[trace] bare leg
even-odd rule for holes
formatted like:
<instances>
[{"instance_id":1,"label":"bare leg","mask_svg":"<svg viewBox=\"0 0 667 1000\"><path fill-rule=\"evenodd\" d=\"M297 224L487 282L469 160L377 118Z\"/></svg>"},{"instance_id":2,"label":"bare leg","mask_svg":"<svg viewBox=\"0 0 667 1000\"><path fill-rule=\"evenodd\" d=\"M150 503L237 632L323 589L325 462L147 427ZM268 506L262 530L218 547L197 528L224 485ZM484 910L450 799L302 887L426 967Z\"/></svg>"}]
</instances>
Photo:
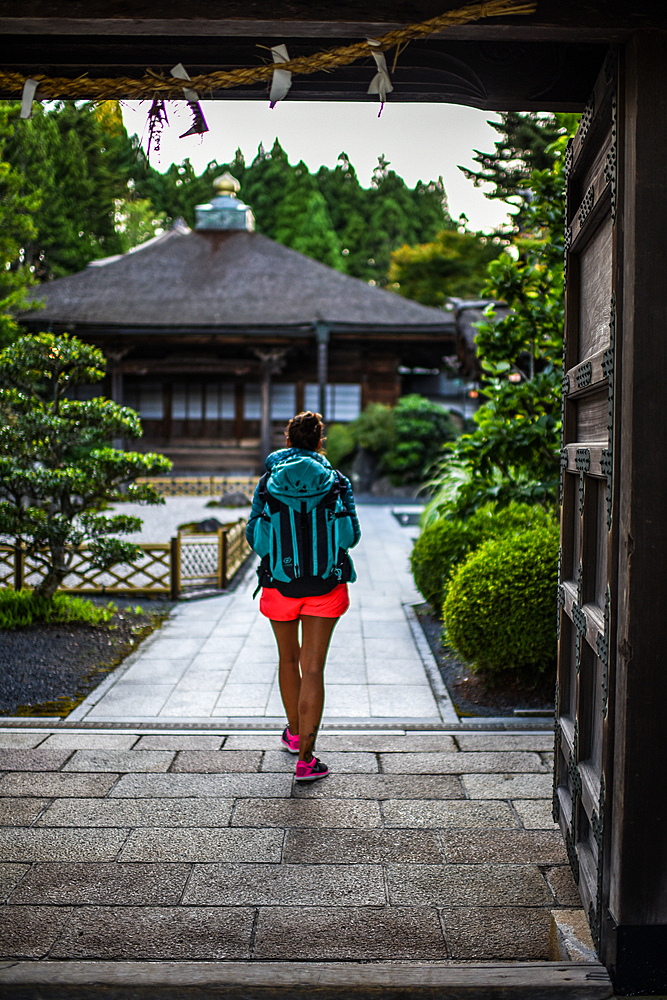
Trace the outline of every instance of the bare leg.
<instances>
[{"instance_id":1,"label":"bare leg","mask_svg":"<svg viewBox=\"0 0 667 1000\"><path fill-rule=\"evenodd\" d=\"M299 759L308 761L312 759L315 742L321 719L324 701L324 688L323 673L330 639L338 618L324 618L304 615L301 619L303 632L300 661L301 667L301 684L298 702L299 724Z\"/></svg>"},{"instance_id":2,"label":"bare leg","mask_svg":"<svg viewBox=\"0 0 667 1000\"><path fill-rule=\"evenodd\" d=\"M296 736L299 732L299 701L301 686L301 678L299 669L300 653L301 653L298 635L299 619L291 621L271 621L279 652L279 682L281 695L287 716L290 733Z\"/></svg>"}]
</instances>

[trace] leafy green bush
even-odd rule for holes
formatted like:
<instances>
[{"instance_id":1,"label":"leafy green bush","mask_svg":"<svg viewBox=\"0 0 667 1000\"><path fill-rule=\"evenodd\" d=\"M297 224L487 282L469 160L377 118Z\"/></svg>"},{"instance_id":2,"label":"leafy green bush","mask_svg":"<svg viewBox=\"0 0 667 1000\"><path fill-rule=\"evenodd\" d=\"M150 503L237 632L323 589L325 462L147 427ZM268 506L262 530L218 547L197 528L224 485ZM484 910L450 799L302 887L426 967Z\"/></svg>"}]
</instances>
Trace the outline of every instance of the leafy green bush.
<instances>
[{"instance_id":1,"label":"leafy green bush","mask_svg":"<svg viewBox=\"0 0 667 1000\"><path fill-rule=\"evenodd\" d=\"M411 556L411 567L417 588L439 616L441 611L449 578L460 562L485 541L540 527L548 527L556 523L552 515L542 507L513 503L499 510L490 503L476 512L466 521L444 517L426 524L416 541Z\"/></svg>"},{"instance_id":2,"label":"leafy green bush","mask_svg":"<svg viewBox=\"0 0 667 1000\"><path fill-rule=\"evenodd\" d=\"M110 620L116 609L112 603L104 607L98 606L85 599L57 593L52 599L42 597L27 589L16 591L12 588L0 590L0 629L13 629L39 623L71 623L76 622L96 625Z\"/></svg>"},{"instance_id":3,"label":"leafy green bush","mask_svg":"<svg viewBox=\"0 0 667 1000\"><path fill-rule=\"evenodd\" d=\"M431 606L436 614L440 615L448 579L455 567L481 539L476 538L466 523L458 520L448 520L443 518L433 522L424 528L415 542L410 558L412 571L417 588Z\"/></svg>"},{"instance_id":4,"label":"leafy green bush","mask_svg":"<svg viewBox=\"0 0 667 1000\"><path fill-rule=\"evenodd\" d=\"M492 681L501 681L510 671L522 678L535 680L552 663L556 653L556 619L555 615L559 537L557 527L553 525L487 541L478 547L453 574L449 584L443 610L448 641L466 661Z\"/></svg>"},{"instance_id":5,"label":"leafy green bush","mask_svg":"<svg viewBox=\"0 0 667 1000\"><path fill-rule=\"evenodd\" d=\"M327 427L326 442L326 454L332 466L337 469L346 458L351 455L355 449L356 445L355 437L349 425L345 424L332 424Z\"/></svg>"},{"instance_id":6,"label":"leafy green bush","mask_svg":"<svg viewBox=\"0 0 667 1000\"><path fill-rule=\"evenodd\" d=\"M457 438L457 430L447 411L441 406L417 394L412 394L400 398L393 411L395 432L394 445L383 456L383 467L395 484L421 482L442 453L444 443Z\"/></svg>"},{"instance_id":7,"label":"leafy green bush","mask_svg":"<svg viewBox=\"0 0 667 1000\"><path fill-rule=\"evenodd\" d=\"M393 447L395 436L395 426L394 411L387 405L380 403L370 403L364 410L349 426L357 445L379 455L383 455Z\"/></svg>"}]
</instances>

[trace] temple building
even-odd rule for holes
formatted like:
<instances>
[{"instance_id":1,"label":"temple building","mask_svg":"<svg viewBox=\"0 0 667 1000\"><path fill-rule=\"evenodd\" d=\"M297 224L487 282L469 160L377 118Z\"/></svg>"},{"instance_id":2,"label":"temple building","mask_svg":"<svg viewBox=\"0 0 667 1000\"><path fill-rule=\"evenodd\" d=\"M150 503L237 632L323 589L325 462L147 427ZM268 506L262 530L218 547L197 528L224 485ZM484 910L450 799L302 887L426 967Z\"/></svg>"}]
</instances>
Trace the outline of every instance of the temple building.
<instances>
[{"instance_id":1,"label":"temple building","mask_svg":"<svg viewBox=\"0 0 667 1000\"><path fill-rule=\"evenodd\" d=\"M139 411L144 429L142 441L127 444L146 451L159 451L172 459L175 471L258 471L264 457L281 439L286 420L301 409L318 409L328 421L352 421L369 402L396 403L405 374L440 370L443 357L456 354L456 332L452 314L426 307L339 272L255 232L252 211L237 198L238 182L228 173L216 181L217 194L210 204L197 206L195 231L178 219L170 230L121 255L92 262L84 271L41 286L34 294L45 306L21 318L28 329L70 333L101 348L108 360L108 377L96 390Z\"/></svg>"}]
</instances>

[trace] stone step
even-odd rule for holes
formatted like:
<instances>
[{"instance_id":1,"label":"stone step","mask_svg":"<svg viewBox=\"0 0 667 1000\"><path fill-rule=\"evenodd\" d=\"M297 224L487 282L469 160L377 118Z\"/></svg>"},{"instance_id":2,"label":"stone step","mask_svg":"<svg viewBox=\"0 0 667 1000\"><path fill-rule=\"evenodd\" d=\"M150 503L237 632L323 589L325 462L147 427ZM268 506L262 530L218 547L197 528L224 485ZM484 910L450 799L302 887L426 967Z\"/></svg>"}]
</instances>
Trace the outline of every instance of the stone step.
<instances>
[{"instance_id":1,"label":"stone step","mask_svg":"<svg viewBox=\"0 0 667 1000\"><path fill-rule=\"evenodd\" d=\"M358 964L354 963L196 962L41 962L20 961L0 964L0 992L5 1000L195 1000L303 1000L366 1000L427 1000L556 1000L600 1000L613 996L613 988L606 970L598 963L396 963Z\"/></svg>"}]
</instances>

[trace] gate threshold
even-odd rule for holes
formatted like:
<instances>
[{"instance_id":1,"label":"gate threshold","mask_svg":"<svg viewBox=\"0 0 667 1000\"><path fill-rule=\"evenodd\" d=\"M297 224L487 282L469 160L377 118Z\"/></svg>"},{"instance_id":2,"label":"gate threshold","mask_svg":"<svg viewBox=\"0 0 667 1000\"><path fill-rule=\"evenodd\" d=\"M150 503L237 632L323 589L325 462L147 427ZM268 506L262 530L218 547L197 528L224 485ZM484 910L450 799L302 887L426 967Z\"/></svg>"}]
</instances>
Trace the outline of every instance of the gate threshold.
<instances>
[{"instance_id":1,"label":"gate threshold","mask_svg":"<svg viewBox=\"0 0 667 1000\"><path fill-rule=\"evenodd\" d=\"M18 961L0 966L0 991L7 1000L59 1000L65 995L82 1000L103 995L118 1000L201 1000L202 996L239 1000L251 997L258 1000L289 996L291 1000L311 998L315 989L319 1000L404 1000L407 990L410 997L438 1000L508 1000L551 1000L557 998L572 1000L602 1000L613 996L613 987L604 966L593 963L546 962L540 963L366 963L222 962L148 962Z\"/></svg>"}]
</instances>

